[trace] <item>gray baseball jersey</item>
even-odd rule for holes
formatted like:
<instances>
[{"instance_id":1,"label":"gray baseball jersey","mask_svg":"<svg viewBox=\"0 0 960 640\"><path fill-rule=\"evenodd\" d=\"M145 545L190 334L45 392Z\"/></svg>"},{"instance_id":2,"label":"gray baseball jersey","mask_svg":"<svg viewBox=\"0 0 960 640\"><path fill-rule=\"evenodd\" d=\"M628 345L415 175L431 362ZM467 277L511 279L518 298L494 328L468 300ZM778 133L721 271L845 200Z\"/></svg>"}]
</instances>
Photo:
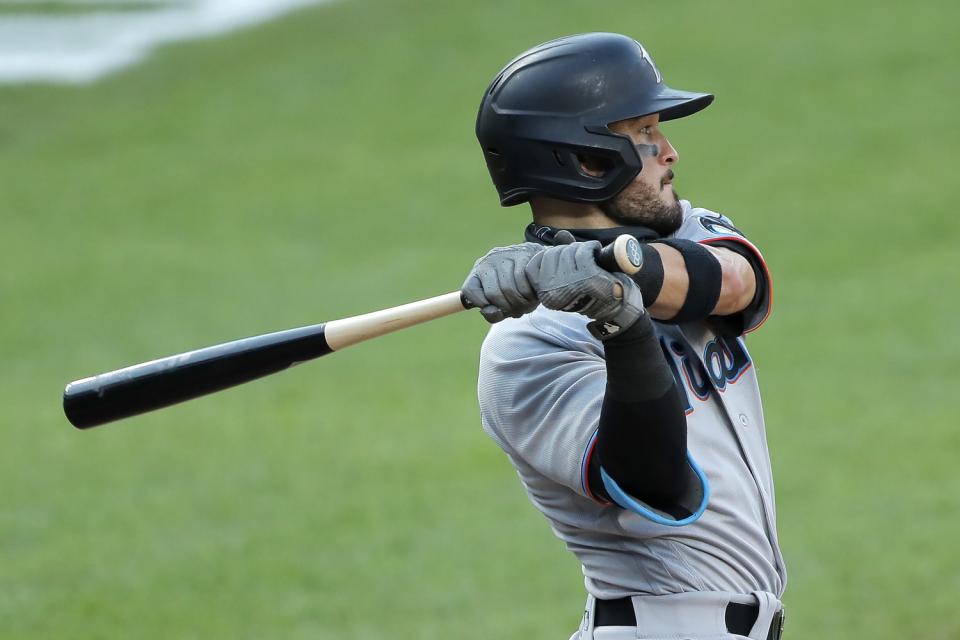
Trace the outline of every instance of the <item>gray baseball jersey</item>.
<instances>
[{"instance_id":1,"label":"gray baseball jersey","mask_svg":"<svg viewBox=\"0 0 960 640\"><path fill-rule=\"evenodd\" d=\"M694 591L769 592L781 596L787 579L777 540L773 483L756 371L742 337L722 337L706 322L672 325L654 322L661 346L681 390L686 392L689 457L702 472L704 510L688 524L672 526L647 509L630 510L608 505L592 496L586 478L605 390L606 372L602 344L587 331L585 316L538 307L533 313L492 325L481 352L478 390L483 428L507 454L534 505L546 516L554 532L581 561L588 593L605 600L636 594L662 595ZM763 259L727 218L683 201L684 221L674 237L705 243L741 242ZM769 297L746 323L750 331L765 320L769 306Z\"/></svg>"}]
</instances>

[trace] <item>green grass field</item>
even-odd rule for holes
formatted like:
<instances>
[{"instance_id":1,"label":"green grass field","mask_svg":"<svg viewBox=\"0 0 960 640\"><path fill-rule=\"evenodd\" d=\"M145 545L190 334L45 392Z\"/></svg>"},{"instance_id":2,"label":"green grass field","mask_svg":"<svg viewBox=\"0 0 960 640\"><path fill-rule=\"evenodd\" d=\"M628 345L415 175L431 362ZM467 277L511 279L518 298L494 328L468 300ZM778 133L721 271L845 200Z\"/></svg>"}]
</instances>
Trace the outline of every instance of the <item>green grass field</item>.
<instances>
[{"instance_id":1,"label":"green grass field","mask_svg":"<svg viewBox=\"0 0 960 640\"><path fill-rule=\"evenodd\" d=\"M953 395L960 376L957 185L957 4L950 2L675 2L543 3L344 0L217 40L167 47L143 65L87 87L0 87L0 488L0 638L70 638L567 638L576 627L584 594L578 565L529 505L506 459L479 427L475 396L477 352L486 326L478 314L464 314L388 337L242 388L90 432L74 431L60 413L60 392L70 379L223 340L360 313L455 289L478 254L520 238L527 210L500 210L472 132L479 96L501 64L529 45L567 33L613 29L642 39L673 86L717 92L711 109L665 128L680 153L676 187L686 198L728 214L763 248L776 280L776 313L749 341L759 368L777 481L781 541L789 567L787 638L950 639L960 637L960 481L956 472L960 433Z\"/></svg>"}]
</instances>

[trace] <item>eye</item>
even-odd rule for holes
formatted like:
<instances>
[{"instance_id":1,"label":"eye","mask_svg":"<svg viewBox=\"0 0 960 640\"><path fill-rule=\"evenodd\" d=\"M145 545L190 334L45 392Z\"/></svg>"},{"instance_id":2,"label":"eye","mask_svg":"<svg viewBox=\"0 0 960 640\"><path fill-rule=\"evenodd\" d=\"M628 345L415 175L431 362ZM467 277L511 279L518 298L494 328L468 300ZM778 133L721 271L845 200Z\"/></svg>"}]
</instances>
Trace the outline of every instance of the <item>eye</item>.
<instances>
[{"instance_id":1,"label":"eye","mask_svg":"<svg viewBox=\"0 0 960 640\"><path fill-rule=\"evenodd\" d=\"M652 135L652 125L646 125L648 126L641 127L640 132L642 135L646 135L647 136Z\"/></svg>"}]
</instances>

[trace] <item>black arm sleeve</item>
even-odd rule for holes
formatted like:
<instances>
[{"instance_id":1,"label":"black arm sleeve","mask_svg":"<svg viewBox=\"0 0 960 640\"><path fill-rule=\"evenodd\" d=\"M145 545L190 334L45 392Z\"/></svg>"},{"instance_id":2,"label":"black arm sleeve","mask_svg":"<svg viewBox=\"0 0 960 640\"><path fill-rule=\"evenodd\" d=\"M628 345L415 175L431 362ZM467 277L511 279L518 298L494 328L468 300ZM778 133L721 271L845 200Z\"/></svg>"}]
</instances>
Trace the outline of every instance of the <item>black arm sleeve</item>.
<instances>
[{"instance_id":1,"label":"black arm sleeve","mask_svg":"<svg viewBox=\"0 0 960 640\"><path fill-rule=\"evenodd\" d=\"M649 316L645 315L626 331L604 341L607 371L607 384L600 417L596 448L588 473L591 490L607 499L600 476L600 466L627 492L654 507L679 516L690 514L688 509L678 507L678 501L685 495L692 478L687 460L686 419L679 391L656 336Z\"/></svg>"}]
</instances>

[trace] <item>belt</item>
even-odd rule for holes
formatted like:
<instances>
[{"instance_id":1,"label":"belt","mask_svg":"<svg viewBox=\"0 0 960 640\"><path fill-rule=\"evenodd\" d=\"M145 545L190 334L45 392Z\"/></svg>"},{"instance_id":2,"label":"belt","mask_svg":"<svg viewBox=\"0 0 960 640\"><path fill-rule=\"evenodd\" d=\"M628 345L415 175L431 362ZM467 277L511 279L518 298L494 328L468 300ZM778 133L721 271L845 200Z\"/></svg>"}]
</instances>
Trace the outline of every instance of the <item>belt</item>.
<instances>
[{"instance_id":1,"label":"belt","mask_svg":"<svg viewBox=\"0 0 960 640\"><path fill-rule=\"evenodd\" d=\"M611 626L636 626L637 622L631 597L625 597L608 601L597 599L595 603L594 627ZM726 606L725 619L728 632L746 637L750 632L757 618L760 608L754 605L731 602ZM774 614L767 636L767 640L780 640L783 632L786 611L782 608Z\"/></svg>"}]
</instances>

